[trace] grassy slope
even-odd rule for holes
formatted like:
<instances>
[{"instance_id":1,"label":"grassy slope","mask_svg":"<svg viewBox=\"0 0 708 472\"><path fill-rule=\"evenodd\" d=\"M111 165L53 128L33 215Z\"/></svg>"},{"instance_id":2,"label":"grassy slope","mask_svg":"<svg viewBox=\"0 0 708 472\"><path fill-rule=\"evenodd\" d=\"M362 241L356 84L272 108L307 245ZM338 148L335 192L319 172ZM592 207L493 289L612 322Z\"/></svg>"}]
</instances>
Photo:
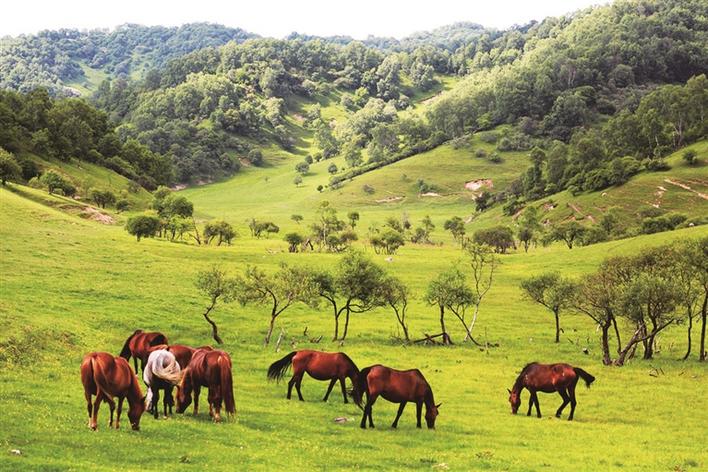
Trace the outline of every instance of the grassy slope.
<instances>
[{"instance_id":1,"label":"grassy slope","mask_svg":"<svg viewBox=\"0 0 708 472\"><path fill-rule=\"evenodd\" d=\"M144 416L141 433L107 431L104 404L98 434L85 429L85 407L77 369L83 354L91 350L119 351L125 337L136 328L161 329L174 341L197 345L210 342L207 327L199 315L204 302L192 285L196 271L218 262L234 273L251 262L272 270L280 261L334 267L339 256L323 254L284 254L281 242L240 239L234 247L202 248L150 240L137 243L119 228L83 221L0 188L0 241L0 317L4 321L0 342L0 395L4 408L0 420L0 470L58 469L145 470L195 466L221 470L240 468L252 470L350 468L428 469L441 463L459 469L654 470L702 468L708 466L703 393L708 377L705 365L674 361L682 353L684 329L673 328L660 338L660 355L650 364L636 360L621 370L600 366L596 329L584 317L565 316L563 343L552 344L552 318L540 308L521 299L517 286L523 276L553 268L574 276L592 269L607 255L633 252L681 237L706 237L708 229L701 227L568 250L556 245L530 253L505 256L496 284L486 301L477 327L480 338L501 344L487 353L461 344L451 348L401 347L388 337L396 331L392 315L384 310L355 317L345 349L361 367L378 362L401 368L418 367L425 373L442 405L437 431L415 430L410 405L397 432L388 428L396 407L381 400L373 409L377 430L362 432L358 427L359 411L334 395L326 405L319 401L327 385L307 379L302 386L307 403L284 400L285 386L266 383L266 366L293 348L342 349L327 340L332 326L328 310L295 306L278 321L288 334L280 354L260 346L266 323L265 308L224 305L214 313L234 362L237 420L214 426L205 415L156 421ZM576 422L510 416L505 392L521 366L531 360L569 362L581 365L599 378L591 390L580 389ZM436 312L420 300L429 278L461 257L459 251L447 244L442 247L405 246L391 263L372 257L405 280L416 295L409 312L412 335L436 330ZM561 401L557 396L541 395L542 413L549 415ZM314 345L300 335L306 326L310 337L324 335L324 342ZM449 321L454 339L460 341L463 331ZM649 376L650 366L663 368L664 376ZM342 415L353 421L338 425L332 420ZM9 449L21 449L22 456L9 455Z\"/></svg>"}]
</instances>

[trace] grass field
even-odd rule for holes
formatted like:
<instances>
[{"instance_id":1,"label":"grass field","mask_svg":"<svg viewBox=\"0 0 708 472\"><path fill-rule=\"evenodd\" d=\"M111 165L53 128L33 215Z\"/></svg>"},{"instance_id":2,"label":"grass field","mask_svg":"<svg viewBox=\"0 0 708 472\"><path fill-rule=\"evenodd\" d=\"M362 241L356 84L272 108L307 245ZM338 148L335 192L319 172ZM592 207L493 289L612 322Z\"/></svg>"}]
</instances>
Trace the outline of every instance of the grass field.
<instances>
[{"instance_id":1,"label":"grass field","mask_svg":"<svg viewBox=\"0 0 708 472\"><path fill-rule=\"evenodd\" d=\"M586 317L564 316L562 343L554 345L551 315L522 299L517 285L524 276L555 268L573 277L593 269L605 256L638 252L641 248L682 238L708 236L708 228L699 227L568 250L559 245L504 257L495 285L484 304L476 330L480 339L500 345L485 352L461 343L448 348L402 346L391 336L397 332L393 315L384 309L355 317L345 346L330 343L332 324L328 310L294 306L277 323L287 334L279 352L261 346L268 318L263 308L222 305L214 314L233 360L237 414L234 420L215 426L205 414L156 420L145 415L140 432L107 430L107 408L102 407L99 432L88 431L78 369L82 356L93 349L117 353L126 337L136 328L164 331L173 342L199 345L210 342L209 330L200 315L205 302L193 286L196 272L217 263L234 274L252 263L273 270L280 261L333 268L341 256L326 254L287 254L282 240L254 240L242 234L233 247L198 247L155 240L136 242L119 227L84 220L0 188L0 316L4 330L0 336L0 470L145 470L170 469L251 470L353 469L480 470L702 470L708 467L705 391L708 384L708 368L694 361L676 361L684 353L684 327L671 328L661 337L656 361L635 361L622 368L602 367L596 329ZM328 404L321 401L327 385L307 378L303 383L304 403L285 400L285 384L267 383L264 372L272 361L297 348L344 350L362 367L378 362L399 368L421 368L434 390L437 402L443 402L435 431L415 429L413 408L408 407L396 431L389 428L397 407L380 399L374 409L375 431L358 428L359 410L333 393ZM318 193L283 185L282 193L258 183L280 179L277 164L260 173L248 171L233 181L185 191L204 215L246 219L254 212L274 217L299 212L310 215ZM581 366L598 378L592 389L579 388L575 422L548 418L561 402L558 396L540 396L544 420L510 415L506 392L525 363L563 361ZM406 245L390 262L370 252L371 257L404 280L416 296L409 312L412 336L437 330L436 310L421 300L428 281L462 256L452 243L439 247ZM449 320L453 340L460 342L464 331ZM411 212L444 212L445 206L418 209L411 204ZM302 335L307 326L309 339L323 334L323 341L315 345ZM651 368L661 368L663 375L651 376ZM334 423L336 416L351 420L343 424Z\"/></svg>"}]
</instances>

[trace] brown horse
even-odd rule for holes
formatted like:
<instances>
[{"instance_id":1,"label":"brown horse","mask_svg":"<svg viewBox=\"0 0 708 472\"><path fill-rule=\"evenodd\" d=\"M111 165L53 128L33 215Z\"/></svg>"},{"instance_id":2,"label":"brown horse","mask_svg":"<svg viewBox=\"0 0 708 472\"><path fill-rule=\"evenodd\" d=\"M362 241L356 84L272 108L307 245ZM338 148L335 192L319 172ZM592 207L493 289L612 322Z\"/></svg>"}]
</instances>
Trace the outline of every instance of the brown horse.
<instances>
[{"instance_id":1,"label":"brown horse","mask_svg":"<svg viewBox=\"0 0 708 472\"><path fill-rule=\"evenodd\" d=\"M436 418L439 414L438 409L442 404L435 404L432 389L420 371L416 369L401 371L393 369L380 365L376 365L362 369L360 373L352 395L357 405L361 408L363 400L363 395L366 394L367 400L360 426L365 429L367 416L370 428L374 427L372 416L372 407L379 395L391 402L400 404L396 417L391 428L396 428L407 402L415 402L417 409L417 427L421 429L421 414L423 403L426 407L425 419L429 429L434 429Z\"/></svg>"},{"instance_id":2,"label":"brown horse","mask_svg":"<svg viewBox=\"0 0 708 472\"><path fill-rule=\"evenodd\" d=\"M232 365L230 357L225 351L209 349L199 349L195 351L189 364L185 370L182 380L178 386L176 408L178 413L183 413L192 402L192 391L194 395L194 415L198 415L198 404L201 387L207 387L210 413L216 423L221 421L221 405L223 400L227 414L232 416L235 412L232 379Z\"/></svg>"},{"instance_id":3,"label":"brown horse","mask_svg":"<svg viewBox=\"0 0 708 472\"><path fill-rule=\"evenodd\" d=\"M521 392L524 387L530 391L529 405L527 416L531 415L532 408L535 403L537 415L541 419L540 409L537 392L552 393L557 391L564 401L555 413L559 419L566 404L571 403L571 409L568 420L573 420L576 404L575 389L580 377L585 381L588 388L596 378L580 368L575 368L565 363L551 364L541 364L534 362L525 366L517 378L512 389L508 390L512 413L516 414L521 403Z\"/></svg>"},{"instance_id":4,"label":"brown horse","mask_svg":"<svg viewBox=\"0 0 708 472\"><path fill-rule=\"evenodd\" d=\"M113 397L118 397L118 407L115 428L119 428L120 419L124 398L128 400L129 405L128 416L133 430L138 430L141 416L145 410L145 398L142 394L137 377L126 360L105 352L92 352L84 357L81 366L81 377L84 390L89 418L89 428L97 430L97 417L100 404L104 399L109 405L110 409L109 428L112 427L115 404ZM92 395L97 396L92 405Z\"/></svg>"},{"instance_id":5,"label":"brown horse","mask_svg":"<svg viewBox=\"0 0 708 472\"><path fill-rule=\"evenodd\" d=\"M293 375L288 384L287 398L291 399L292 389L295 385L300 402L304 401L301 391L301 384L304 373L308 373L315 380L331 380L323 401L327 400L335 384L339 380L341 386L344 403L348 403L345 385L345 378L350 378L354 386L359 371L354 362L345 353L331 353L309 350L301 351L294 351L269 366L267 377L271 380L279 380L283 378L289 366L293 365Z\"/></svg>"},{"instance_id":6,"label":"brown horse","mask_svg":"<svg viewBox=\"0 0 708 472\"><path fill-rule=\"evenodd\" d=\"M209 350L213 350L212 346L204 346L196 348L184 345L172 344L174 345L161 344L155 345L148 348L148 353L158 350L164 349L172 353L175 357L181 368L181 369L185 369L188 365L195 351L200 349Z\"/></svg>"},{"instance_id":7,"label":"brown horse","mask_svg":"<svg viewBox=\"0 0 708 472\"><path fill-rule=\"evenodd\" d=\"M128 361L132 355L134 362L135 372L138 373L137 360L141 359L141 370L144 370L148 358L150 353L149 348L161 344L168 344L167 338L164 334L157 332L151 332L147 333L142 330L136 330L127 338L119 355Z\"/></svg>"}]
</instances>

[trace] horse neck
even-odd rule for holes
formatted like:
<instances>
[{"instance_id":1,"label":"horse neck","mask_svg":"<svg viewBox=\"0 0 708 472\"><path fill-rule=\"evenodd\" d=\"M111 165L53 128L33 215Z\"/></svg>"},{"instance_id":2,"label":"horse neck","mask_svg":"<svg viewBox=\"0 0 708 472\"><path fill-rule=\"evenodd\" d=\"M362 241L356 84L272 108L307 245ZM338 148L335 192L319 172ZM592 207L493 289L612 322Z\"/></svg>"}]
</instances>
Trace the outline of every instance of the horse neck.
<instances>
[{"instance_id":1,"label":"horse neck","mask_svg":"<svg viewBox=\"0 0 708 472\"><path fill-rule=\"evenodd\" d=\"M512 392L518 394L519 394L524 387L524 376L525 378L526 369L524 369L519 375L516 380L512 388Z\"/></svg>"},{"instance_id":2,"label":"horse neck","mask_svg":"<svg viewBox=\"0 0 708 472\"><path fill-rule=\"evenodd\" d=\"M434 398L433 394L432 389L428 386L427 390L424 395L424 401L426 408L426 410L430 409L435 406Z\"/></svg>"},{"instance_id":3,"label":"horse neck","mask_svg":"<svg viewBox=\"0 0 708 472\"><path fill-rule=\"evenodd\" d=\"M127 397L129 403L131 404L136 403L142 401L143 395L137 377L133 376L130 387Z\"/></svg>"}]
</instances>

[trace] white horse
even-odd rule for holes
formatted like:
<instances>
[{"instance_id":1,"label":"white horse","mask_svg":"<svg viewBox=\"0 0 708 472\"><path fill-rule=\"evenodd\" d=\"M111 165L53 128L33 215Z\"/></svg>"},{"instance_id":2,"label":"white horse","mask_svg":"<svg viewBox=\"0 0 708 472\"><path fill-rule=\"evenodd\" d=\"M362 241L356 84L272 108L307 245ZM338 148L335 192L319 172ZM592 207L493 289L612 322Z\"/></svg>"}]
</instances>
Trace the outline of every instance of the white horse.
<instances>
[{"instance_id":1,"label":"white horse","mask_svg":"<svg viewBox=\"0 0 708 472\"><path fill-rule=\"evenodd\" d=\"M154 417L158 418L158 411L157 404L159 401L159 389L165 390L165 397L163 401L164 413L167 417L167 407L169 406L171 415L174 403L172 392L173 387L180 382L182 375L180 366L175 357L172 353L163 349L152 351L149 356L143 374L143 378L148 388L146 400L147 409L152 412Z\"/></svg>"}]
</instances>

